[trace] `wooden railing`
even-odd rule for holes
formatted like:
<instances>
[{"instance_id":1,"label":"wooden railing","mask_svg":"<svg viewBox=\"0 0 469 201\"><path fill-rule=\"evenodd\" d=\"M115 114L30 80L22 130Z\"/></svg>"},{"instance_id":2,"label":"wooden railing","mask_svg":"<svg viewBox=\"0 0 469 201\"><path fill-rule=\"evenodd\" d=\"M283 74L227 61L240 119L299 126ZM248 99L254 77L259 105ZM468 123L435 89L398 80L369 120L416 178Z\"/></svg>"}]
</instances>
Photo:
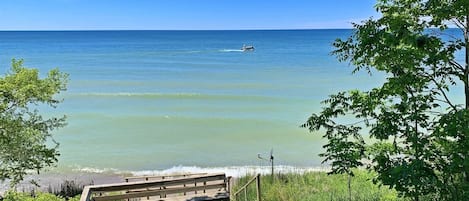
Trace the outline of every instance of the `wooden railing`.
<instances>
[{"instance_id":1,"label":"wooden railing","mask_svg":"<svg viewBox=\"0 0 469 201\"><path fill-rule=\"evenodd\" d=\"M250 180L243 186L237 191L233 194L233 199L236 201L240 201L242 200L247 201L248 199L248 188L255 180L256 182L256 193L257 201L261 201L261 186L260 188L261 183L260 178L260 174L258 174ZM244 197L244 199L240 199L240 197ZM242 196L243 195L245 196Z\"/></svg>"},{"instance_id":2,"label":"wooden railing","mask_svg":"<svg viewBox=\"0 0 469 201\"><path fill-rule=\"evenodd\" d=\"M195 175L177 178L151 181L138 181L123 183L99 185L87 186L84 189L80 201L93 201L122 200L126 199L150 197L155 196L159 196L158 200L171 200L179 196L196 197L200 197L215 198L219 200L229 200L229 183L230 177L226 177L224 173L219 173L217 174L213 174Z\"/></svg>"},{"instance_id":3,"label":"wooden railing","mask_svg":"<svg viewBox=\"0 0 469 201\"><path fill-rule=\"evenodd\" d=\"M140 181L150 181L161 180L179 178L183 178L193 176L201 176L209 174L207 173L193 173L191 174L180 174L164 175L140 176L136 176L126 177L124 178L125 182Z\"/></svg>"},{"instance_id":4,"label":"wooden railing","mask_svg":"<svg viewBox=\"0 0 469 201\"><path fill-rule=\"evenodd\" d=\"M191 176L197 176L206 175L209 173L194 173L190 174L183 174L163 175L156 175L148 176L150 175L142 176L136 176L126 177L124 178L125 182L140 181L148 181L163 180L168 179L183 178ZM164 198L167 196L165 195L161 195L160 198ZM186 187L186 184L183 184L183 187ZM182 195L186 195L185 191ZM151 199L149 198L151 197L147 197L147 200ZM130 201L130 199L127 199L127 201ZM160 189L163 189L161 186ZM132 191L127 191L130 192Z\"/></svg>"}]
</instances>

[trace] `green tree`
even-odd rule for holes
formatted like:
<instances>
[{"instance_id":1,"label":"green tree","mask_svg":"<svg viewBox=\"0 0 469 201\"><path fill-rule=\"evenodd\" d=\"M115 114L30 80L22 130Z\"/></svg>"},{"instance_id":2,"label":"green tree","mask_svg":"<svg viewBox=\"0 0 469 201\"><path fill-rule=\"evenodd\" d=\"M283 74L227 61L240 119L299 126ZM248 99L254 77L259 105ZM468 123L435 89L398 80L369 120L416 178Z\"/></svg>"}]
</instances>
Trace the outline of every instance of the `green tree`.
<instances>
[{"instance_id":1,"label":"green tree","mask_svg":"<svg viewBox=\"0 0 469 201\"><path fill-rule=\"evenodd\" d=\"M383 15L377 19L370 18L359 24L353 24L354 28L353 34L345 40L338 39L333 43L336 49L332 52L341 61L348 61L354 66L353 72L364 70L371 74L381 72L386 78L382 85L367 91L356 90L338 93L322 102L325 106L320 113L312 115L303 126L312 131L324 129L328 142L325 146L325 162L332 162L332 173L350 173L353 167L361 166L363 161L371 161L366 166L379 174L375 180L396 189L403 195L418 200L430 194L442 200L469 200L469 51L469 0L378 0L375 8ZM454 86L462 86L464 99L461 103L449 94L450 90L455 90ZM359 134L364 132L364 127L372 140L365 143ZM345 124L344 117L357 119L356 123ZM456 54L463 54L463 59L457 59ZM451 25L457 28L447 28Z\"/></svg>"},{"instance_id":2,"label":"green tree","mask_svg":"<svg viewBox=\"0 0 469 201\"><path fill-rule=\"evenodd\" d=\"M38 70L25 68L22 60L13 60L11 70L4 77L0 77L0 180L10 179L12 186L21 181L28 172L33 170L39 172L42 168L53 165L57 160L59 154L57 149L58 143L52 138L51 133L54 129L61 127L65 125L65 116L58 118L57 117L45 118L39 113L39 107L49 106L54 108L62 101L53 97L62 91L66 90L67 74L61 73L56 69L49 72L46 78L40 79Z\"/></svg>"}]
</instances>

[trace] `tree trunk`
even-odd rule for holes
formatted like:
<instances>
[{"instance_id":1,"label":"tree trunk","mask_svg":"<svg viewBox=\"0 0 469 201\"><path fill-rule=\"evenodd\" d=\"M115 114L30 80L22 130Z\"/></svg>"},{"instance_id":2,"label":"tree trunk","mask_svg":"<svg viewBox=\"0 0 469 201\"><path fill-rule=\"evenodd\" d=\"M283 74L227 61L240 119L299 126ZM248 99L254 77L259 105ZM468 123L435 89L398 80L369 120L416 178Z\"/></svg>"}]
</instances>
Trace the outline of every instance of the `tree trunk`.
<instances>
[{"instance_id":1,"label":"tree trunk","mask_svg":"<svg viewBox=\"0 0 469 201\"><path fill-rule=\"evenodd\" d=\"M469 14L467 15L466 16L466 27L464 35L465 39L465 64L464 79L465 97L465 109L468 110L469 110Z\"/></svg>"},{"instance_id":2,"label":"tree trunk","mask_svg":"<svg viewBox=\"0 0 469 201\"><path fill-rule=\"evenodd\" d=\"M466 12L468 13L466 16L466 24L464 36L465 38L465 64L464 79L465 95L466 105L465 109L468 110L469 110L469 8L467 8ZM465 180L465 181L469 183L469 170L468 172L466 168L466 171L463 172L463 176ZM469 137L469 136L463 136L465 137Z\"/></svg>"}]
</instances>

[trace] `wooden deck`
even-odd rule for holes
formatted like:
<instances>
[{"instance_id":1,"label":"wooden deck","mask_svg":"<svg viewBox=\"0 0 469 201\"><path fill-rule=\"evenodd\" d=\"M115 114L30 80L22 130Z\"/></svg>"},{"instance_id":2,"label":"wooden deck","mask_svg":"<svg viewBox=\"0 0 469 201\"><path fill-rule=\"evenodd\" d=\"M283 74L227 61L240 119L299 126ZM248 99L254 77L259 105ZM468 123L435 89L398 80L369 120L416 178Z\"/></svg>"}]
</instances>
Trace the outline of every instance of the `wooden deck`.
<instances>
[{"instance_id":1,"label":"wooden deck","mask_svg":"<svg viewBox=\"0 0 469 201\"><path fill-rule=\"evenodd\" d=\"M221 201L228 200L230 199L229 182L230 178L223 173L211 174L193 175L181 177L167 177L164 179L149 180L151 179L147 178L143 181L135 181L123 183L100 185L86 186L82 194L80 201L99 201L122 200L134 201L141 200L145 200L176 201L200 201L204 200ZM140 180L137 178L131 178L134 179Z\"/></svg>"}]
</instances>

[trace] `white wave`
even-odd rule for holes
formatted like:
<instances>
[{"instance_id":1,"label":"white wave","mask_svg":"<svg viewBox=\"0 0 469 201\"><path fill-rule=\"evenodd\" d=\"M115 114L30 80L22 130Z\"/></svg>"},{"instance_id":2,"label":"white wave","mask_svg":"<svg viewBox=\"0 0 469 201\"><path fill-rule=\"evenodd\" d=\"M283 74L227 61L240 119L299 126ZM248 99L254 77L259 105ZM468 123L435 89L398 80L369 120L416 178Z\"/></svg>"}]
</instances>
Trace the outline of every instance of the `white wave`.
<instances>
[{"instance_id":1,"label":"white wave","mask_svg":"<svg viewBox=\"0 0 469 201\"><path fill-rule=\"evenodd\" d=\"M96 168L87 167L81 168L77 167L72 170L76 171L90 173L100 173L98 174L107 173L125 173L118 170L119 169L111 168L106 168L102 169Z\"/></svg>"},{"instance_id":2,"label":"white wave","mask_svg":"<svg viewBox=\"0 0 469 201\"><path fill-rule=\"evenodd\" d=\"M152 170L130 171L125 171L109 168L104 169L94 168L75 168L74 171L77 171L91 173L103 173L126 174L131 174L135 176L152 175L158 176L161 175L190 174L188 173L218 173L222 172L229 176L236 177L240 177L248 175L260 174L265 175L271 174L271 166L239 166L217 167L208 167L186 166L176 166L168 169L160 170ZM298 173L315 172L322 171L320 172L328 171L330 168L322 167L305 167L283 166L274 166L274 173Z\"/></svg>"}]
</instances>

